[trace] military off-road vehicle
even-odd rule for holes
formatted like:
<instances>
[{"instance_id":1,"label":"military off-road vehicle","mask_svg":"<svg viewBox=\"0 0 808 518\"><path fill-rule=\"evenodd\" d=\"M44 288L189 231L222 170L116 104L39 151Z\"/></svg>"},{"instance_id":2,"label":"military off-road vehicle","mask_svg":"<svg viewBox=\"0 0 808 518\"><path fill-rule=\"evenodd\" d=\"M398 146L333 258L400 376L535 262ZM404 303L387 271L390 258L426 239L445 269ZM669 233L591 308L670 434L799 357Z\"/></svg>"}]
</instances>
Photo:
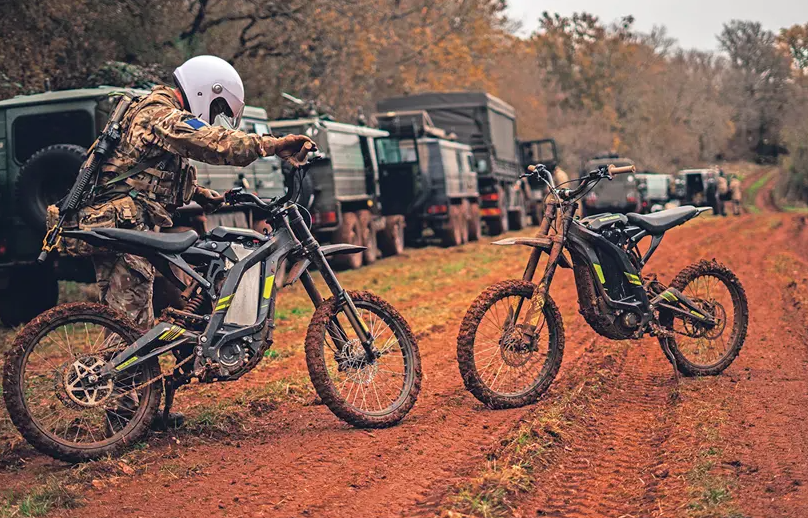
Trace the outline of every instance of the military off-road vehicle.
<instances>
[{"instance_id":1,"label":"military off-road vehicle","mask_svg":"<svg viewBox=\"0 0 808 518\"><path fill-rule=\"evenodd\" d=\"M0 319L6 325L18 325L56 304L58 299L58 280L94 282L94 271L89 260L63 256L43 265L35 263L44 237L47 206L60 200L70 190L86 152L106 122L115 101L110 96L124 89L113 87L93 88L59 91L16 97L0 101ZM199 165L199 184L223 191L242 184L245 179L261 197L276 196L284 192L280 161L273 157L259 160L245 168ZM251 226L252 216L248 211L226 212L204 217L199 206L193 204L183 209L175 222L182 227L192 226L200 230L218 225ZM268 134L266 110L246 107L243 119L243 129Z\"/></svg>"},{"instance_id":2,"label":"military off-road vehicle","mask_svg":"<svg viewBox=\"0 0 808 518\"><path fill-rule=\"evenodd\" d=\"M271 121L270 126L274 135L305 134L315 141L322 159L313 165L303 187L299 203L311 212L311 230L319 241L329 241L333 243L344 243L367 247L364 253L336 257L332 260L340 267L353 269L376 261L380 252L385 256L398 255L404 248L404 218L402 214L387 214L383 212L380 197L378 165L374 140L390 136L388 132L374 128L334 121L328 116L313 112L304 117Z\"/></svg>"},{"instance_id":3,"label":"military off-road vehicle","mask_svg":"<svg viewBox=\"0 0 808 518\"><path fill-rule=\"evenodd\" d=\"M384 214L404 214L406 219L406 234L408 241L414 241L422 237L423 230L429 227L445 246L455 246L480 239L481 223L477 173L471 147L456 141L455 136L435 127L426 111L413 111L378 113L375 117L380 127L390 132L390 137L376 139L376 153L379 165L380 189Z\"/></svg>"}]
</instances>

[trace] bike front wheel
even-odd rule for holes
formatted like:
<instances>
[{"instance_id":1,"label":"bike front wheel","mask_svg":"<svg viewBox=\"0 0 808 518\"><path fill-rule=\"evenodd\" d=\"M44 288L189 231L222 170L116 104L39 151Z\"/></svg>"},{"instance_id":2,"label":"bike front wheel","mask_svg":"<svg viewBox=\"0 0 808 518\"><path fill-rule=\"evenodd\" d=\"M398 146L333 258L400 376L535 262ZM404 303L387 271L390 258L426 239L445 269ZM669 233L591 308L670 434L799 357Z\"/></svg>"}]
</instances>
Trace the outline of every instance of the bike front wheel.
<instances>
[{"instance_id":1,"label":"bike front wheel","mask_svg":"<svg viewBox=\"0 0 808 518\"><path fill-rule=\"evenodd\" d=\"M352 292L349 295L373 339L372 356L368 353L350 324L343 308L334 297L325 301L317 308L308 329L305 344L307 366L312 382L320 398L337 417L356 427L379 428L391 426L403 419L415 404L420 388L422 373L417 341L404 318L387 302L367 291Z\"/></svg>"},{"instance_id":2,"label":"bike front wheel","mask_svg":"<svg viewBox=\"0 0 808 518\"><path fill-rule=\"evenodd\" d=\"M547 294L541 313L534 322L523 322L537 286L529 282L512 280L498 283L489 287L472 303L463 320L458 337L457 348L458 363L465 386L476 398L491 408L498 409L521 407L534 402L547 390L557 374L562 361L564 345L564 331L561 316L553 300Z\"/></svg>"}]
</instances>

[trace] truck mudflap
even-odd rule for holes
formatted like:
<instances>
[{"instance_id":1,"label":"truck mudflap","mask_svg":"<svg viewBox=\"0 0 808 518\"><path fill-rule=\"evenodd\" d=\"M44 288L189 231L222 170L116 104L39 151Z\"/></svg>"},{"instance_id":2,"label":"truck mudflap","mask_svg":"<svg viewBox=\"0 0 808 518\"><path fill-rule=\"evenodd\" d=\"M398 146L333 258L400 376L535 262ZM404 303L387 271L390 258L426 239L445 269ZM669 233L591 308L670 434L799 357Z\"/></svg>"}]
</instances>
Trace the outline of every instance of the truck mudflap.
<instances>
[{"instance_id":1,"label":"truck mudflap","mask_svg":"<svg viewBox=\"0 0 808 518\"><path fill-rule=\"evenodd\" d=\"M348 244L332 244L319 247L326 258L334 255L340 255L360 253L365 251L367 247ZM293 265L289 272L283 285L288 286L299 280L300 276L306 271L311 263L310 259L302 259Z\"/></svg>"}]
</instances>

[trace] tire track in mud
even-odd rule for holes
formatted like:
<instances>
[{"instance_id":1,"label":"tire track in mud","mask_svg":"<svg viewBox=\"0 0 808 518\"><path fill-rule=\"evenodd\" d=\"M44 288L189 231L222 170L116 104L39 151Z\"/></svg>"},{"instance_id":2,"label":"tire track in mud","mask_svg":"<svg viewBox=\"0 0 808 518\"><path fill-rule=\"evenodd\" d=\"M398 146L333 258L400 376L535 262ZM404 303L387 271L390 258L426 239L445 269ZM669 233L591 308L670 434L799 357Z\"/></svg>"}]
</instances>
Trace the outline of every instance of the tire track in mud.
<instances>
[{"instance_id":1,"label":"tire track in mud","mask_svg":"<svg viewBox=\"0 0 808 518\"><path fill-rule=\"evenodd\" d=\"M669 434L669 402L671 391L675 387L670 366L660 361L660 353L650 348L650 344L632 342L623 361L624 365L606 396L597 403L597 411L572 427L569 434L572 438L565 446L565 453L555 466L544 475L534 497L519 508L525 516L548 516L570 518L646 516L656 507L656 479L664 473L665 461L658 456L658 450Z\"/></svg>"}]
</instances>

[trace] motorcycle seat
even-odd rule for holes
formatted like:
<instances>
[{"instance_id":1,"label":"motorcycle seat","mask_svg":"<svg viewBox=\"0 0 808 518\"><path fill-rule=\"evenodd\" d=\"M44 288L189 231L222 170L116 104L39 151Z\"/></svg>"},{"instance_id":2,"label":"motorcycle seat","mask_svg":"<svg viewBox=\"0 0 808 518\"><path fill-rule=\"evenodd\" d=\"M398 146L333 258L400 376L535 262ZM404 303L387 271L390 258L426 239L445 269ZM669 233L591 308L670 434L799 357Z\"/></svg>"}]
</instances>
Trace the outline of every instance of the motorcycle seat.
<instances>
[{"instance_id":1,"label":"motorcycle seat","mask_svg":"<svg viewBox=\"0 0 808 518\"><path fill-rule=\"evenodd\" d=\"M94 232L102 236L114 239L121 242L153 249L161 252L172 253L183 252L195 243L199 238L198 234L192 230L175 233L161 233L146 231L111 228L97 228Z\"/></svg>"},{"instance_id":2,"label":"motorcycle seat","mask_svg":"<svg viewBox=\"0 0 808 518\"><path fill-rule=\"evenodd\" d=\"M631 213L626 214L629 223L636 225L652 235L659 235L693 218L703 211L691 205L686 205L646 215Z\"/></svg>"}]
</instances>

